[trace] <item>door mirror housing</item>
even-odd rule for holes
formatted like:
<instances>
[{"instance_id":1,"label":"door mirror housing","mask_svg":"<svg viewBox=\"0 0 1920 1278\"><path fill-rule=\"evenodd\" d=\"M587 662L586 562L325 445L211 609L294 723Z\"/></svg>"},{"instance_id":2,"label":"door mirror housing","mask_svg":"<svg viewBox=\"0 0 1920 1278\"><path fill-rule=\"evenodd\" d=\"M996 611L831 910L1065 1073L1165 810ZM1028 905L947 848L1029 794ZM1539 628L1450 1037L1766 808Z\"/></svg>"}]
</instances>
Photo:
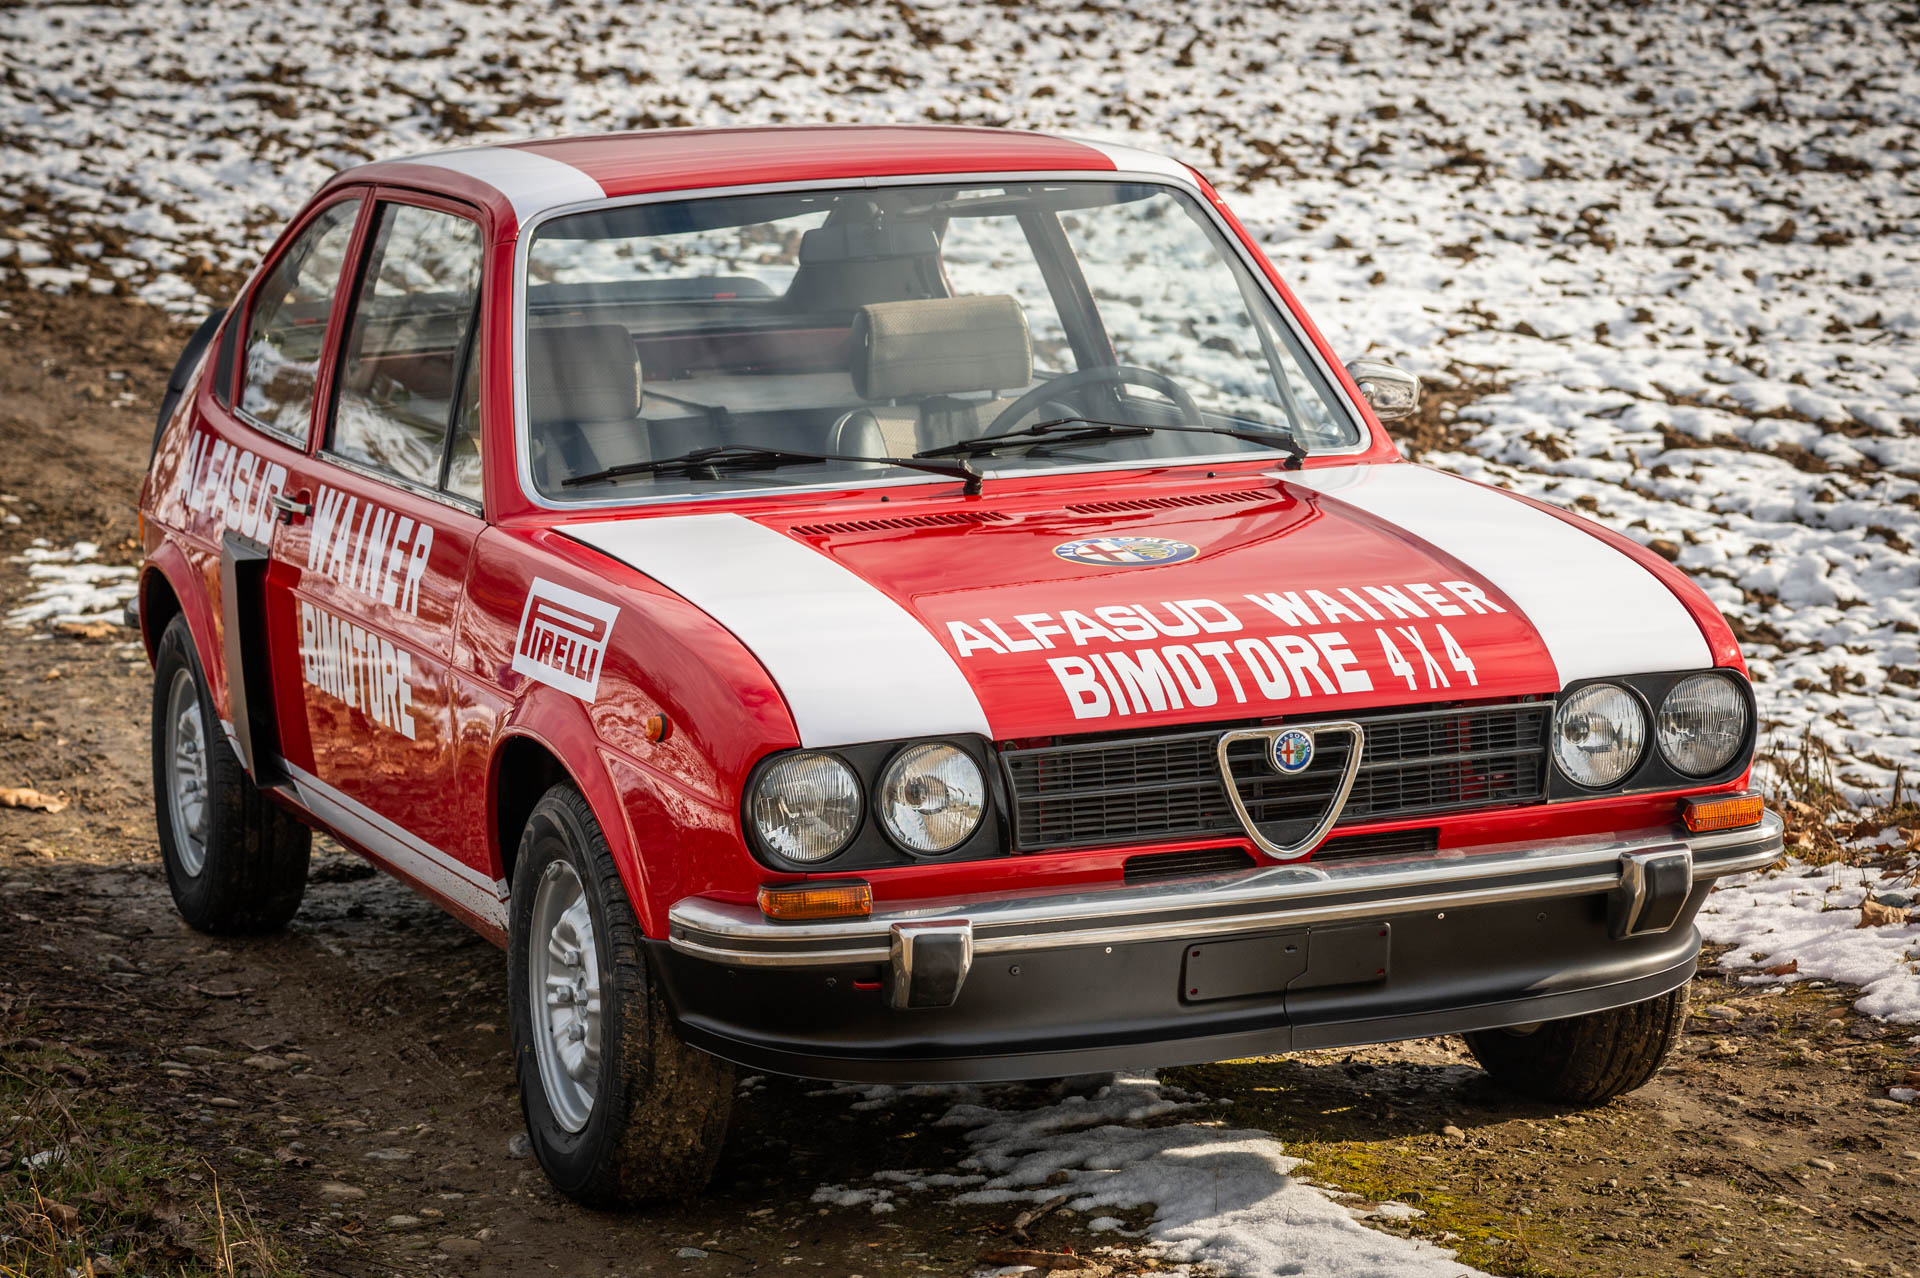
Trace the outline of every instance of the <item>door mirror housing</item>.
<instances>
[{"instance_id":1,"label":"door mirror housing","mask_svg":"<svg viewBox=\"0 0 1920 1278\"><path fill-rule=\"evenodd\" d=\"M1402 419L1410 416L1417 410L1419 398L1419 378L1385 360L1362 358L1349 362L1345 368L1379 420L1384 421Z\"/></svg>"}]
</instances>

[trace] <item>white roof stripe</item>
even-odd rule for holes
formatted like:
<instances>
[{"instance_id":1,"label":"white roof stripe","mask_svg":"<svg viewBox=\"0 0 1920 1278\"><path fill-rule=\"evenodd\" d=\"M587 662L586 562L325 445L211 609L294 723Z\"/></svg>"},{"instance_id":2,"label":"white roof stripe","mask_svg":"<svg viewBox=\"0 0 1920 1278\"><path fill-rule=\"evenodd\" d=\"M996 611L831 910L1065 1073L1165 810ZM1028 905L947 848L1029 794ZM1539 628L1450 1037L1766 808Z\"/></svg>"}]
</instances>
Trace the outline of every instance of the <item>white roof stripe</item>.
<instances>
[{"instance_id":1,"label":"white roof stripe","mask_svg":"<svg viewBox=\"0 0 1920 1278\"><path fill-rule=\"evenodd\" d=\"M1169 177L1188 185L1194 183L1194 175L1185 165L1167 156L1136 148L1079 137L1065 139L1099 151L1115 164L1116 171L1151 174Z\"/></svg>"},{"instance_id":2,"label":"white roof stripe","mask_svg":"<svg viewBox=\"0 0 1920 1278\"><path fill-rule=\"evenodd\" d=\"M506 147L478 147L406 157L403 162L439 167L469 176L495 188L512 204L518 221L524 224L529 218L548 209L587 200L603 199L607 193L599 183L577 167L534 152Z\"/></svg>"},{"instance_id":3,"label":"white roof stripe","mask_svg":"<svg viewBox=\"0 0 1920 1278\"><path fill-rule=\"evenodd\" d=\"M985 712L956 662L924 624L888 595L831 558L780 533L733 514L654 517L564 525L560 531L627 564L677 592L731 631L762 662L783 695L804 746L821 748L910 737L969 734L991 736Z\"/></svg>"},{"instance_id":4,"label":"white roof stripe","mask_svg":"<svg viewBox=\"0 0 1920 1278\"><path fill-rule=\"evenodd\" d=\"M1556 667L1563 686L1586 678L1710 668L1714 660L1697 622L1665 583L1631 558L1567 522L1482 485L1411 463L1352 465L1285 473L1286 484L1304 486L1382 518L1455 558L1499 588L1517 604L1538 633Z\"/></svg>"}]
</instances>

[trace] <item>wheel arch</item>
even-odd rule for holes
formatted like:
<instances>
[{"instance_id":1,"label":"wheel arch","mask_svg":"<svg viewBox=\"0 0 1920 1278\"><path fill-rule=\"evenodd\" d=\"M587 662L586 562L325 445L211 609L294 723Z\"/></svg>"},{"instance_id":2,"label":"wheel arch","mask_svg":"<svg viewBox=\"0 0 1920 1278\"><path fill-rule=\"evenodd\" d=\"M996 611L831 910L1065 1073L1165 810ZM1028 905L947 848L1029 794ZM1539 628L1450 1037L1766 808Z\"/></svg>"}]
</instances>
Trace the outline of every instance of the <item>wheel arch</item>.
<instances>
[{"instance_id":1,"label":"wheel arch","mask_svg":"<svg viewBox=\"0 0 1920 1278\"><path fill-rule=\"evenodd\" d=\"M555 784L568 783L583 796L602 830L642 930L649 932L644 870L633 842L618 788L603 760L599 740L583 707L573 697L557 693L550 696L530 696L501 732L494 745L488 769L487 800L492 844L501 877L511 886L519 842L527 820L543 795Z\"/></svg>"},{"instance_id":2,"label":"wheel arch","mask_svg":"<svg viewBox=\"0 0 1920 1278\"><path fill-rule=\"evenodd\" d=\"M555 785L563 782L581 788L567 767L545 742L525 732L514 732L502 737L494 753L489 779L491 835L499 865L499 877L511 885L521 835L532 812L542 796Z\"/></svg>"},{"instance_id":3,"label":"wheel arch","mask_svg":"<svg viewBox=\"0 0 1920 1278\"><path fill-rule=\"evenodd\" d=\"M170 543L164 543L150 555L138 579L137 593L142 644L150 662L156 659L161 638L175 616L185 616L196 657L206 678L217 713L230 716L223 661L211 603L204 589L194 589L198 580L180 549Z\"/></svg>"}]
</instances>

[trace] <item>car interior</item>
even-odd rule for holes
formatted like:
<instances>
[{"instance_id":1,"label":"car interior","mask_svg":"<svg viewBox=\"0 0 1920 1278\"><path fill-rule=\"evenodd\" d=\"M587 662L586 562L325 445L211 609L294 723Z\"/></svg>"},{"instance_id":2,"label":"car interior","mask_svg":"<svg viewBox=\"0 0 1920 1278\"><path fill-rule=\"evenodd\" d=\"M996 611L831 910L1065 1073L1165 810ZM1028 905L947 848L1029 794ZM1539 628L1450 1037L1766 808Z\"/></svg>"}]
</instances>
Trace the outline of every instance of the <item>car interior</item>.
<instances>
[{"instance_id":1,"label":"car interior","mask_svg":"<svg viewBox=\"0 0 1920 1278\"><path fill-rule=\"evenodd\" d=\"M525 351L532 470L536 484L552 498L604 497L607 483L666 482L666 475L628 475L578 488L566 481L717 445L755 445L861 458L902 457L1047 419L1082 417L1149 425L1182 421L1180 404L1142 377L1128 376L1102 319L1102 302L1080 270L1060 218L1075 209L1165 197L1164 188L1105 182L1048 186L834 191L638 205L573 215L540 226L530 250ZM1036 371L1034 319L1013 292L971 292L955 286L954 224L987 216L1018 225L1021 242L1002 246L997 269L1044 289L1043 303L1078 368L1059 397L1039 390L1053 375ZM1192 454L1192 437L1169 434L1102 442L1093 461ZM1257 450L1259 445L1209 438L1205 453ZM741 246L763 250L747 270L737 270ZM687 253L659 246L690 238L708 247ZM1292 405L1298 393L1282 375L1277 400ZM747 482L799 483L759 471ZM1010 419L1005 411L1024 395L1029 407ZM1325 418L1289 409L1281 421Z\"/></svg>"}]
</instances>

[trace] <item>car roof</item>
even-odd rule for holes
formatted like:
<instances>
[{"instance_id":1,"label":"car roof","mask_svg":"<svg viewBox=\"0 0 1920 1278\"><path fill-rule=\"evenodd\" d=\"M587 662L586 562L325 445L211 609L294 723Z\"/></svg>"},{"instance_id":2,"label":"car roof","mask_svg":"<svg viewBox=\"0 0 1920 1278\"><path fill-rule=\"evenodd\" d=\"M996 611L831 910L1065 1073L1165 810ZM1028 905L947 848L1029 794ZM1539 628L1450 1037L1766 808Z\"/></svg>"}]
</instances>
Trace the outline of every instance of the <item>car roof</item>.
<instances>
[{"instance_id":1,"label":"car roof","mask_svg":"<svg viewBox=\"0 0 1920 1278\"><path fill-rule=\"evenodd\" d=\"M1119 171L1163 176L1192 183L1193 170L1165 156L1120 145L987 127L822 125L669 130L581 136L442 151L375 162L344 171L329 184L380 182L429 189L493 207L502 225L524 223L548 210L586 201L666 192L770 184L925 175Z\"/></svg>"}]
</instances>

